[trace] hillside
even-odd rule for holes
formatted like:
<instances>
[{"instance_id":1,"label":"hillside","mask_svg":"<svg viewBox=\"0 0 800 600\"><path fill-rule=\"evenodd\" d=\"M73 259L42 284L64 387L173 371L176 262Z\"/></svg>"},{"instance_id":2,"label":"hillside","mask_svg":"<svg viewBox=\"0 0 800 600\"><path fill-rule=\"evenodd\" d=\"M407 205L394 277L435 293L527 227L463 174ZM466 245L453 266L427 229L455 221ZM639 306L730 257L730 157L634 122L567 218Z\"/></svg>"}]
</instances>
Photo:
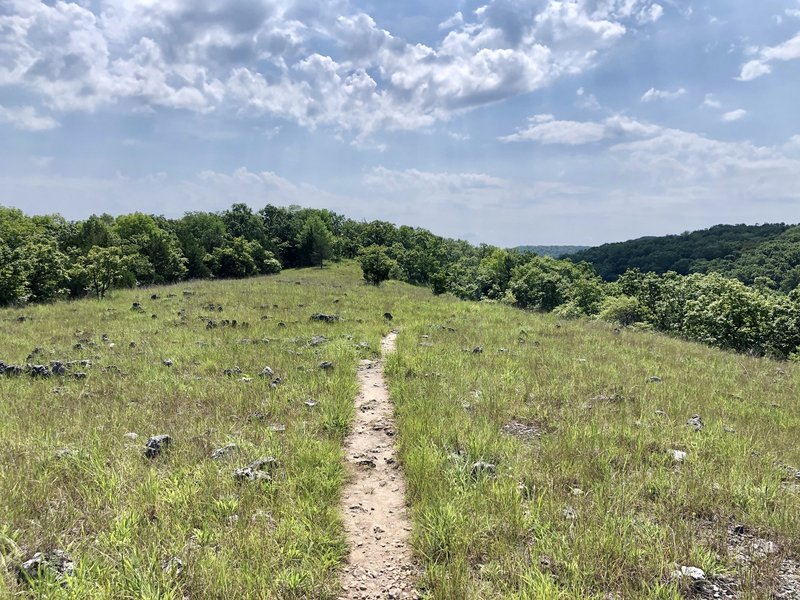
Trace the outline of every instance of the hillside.
<instances>
[{"instance_id":1,"label":"hillside","mask_svg":"<svg viewBox=\"0 0 800 600\"><path fill-rule=\"evenodd\" d=\"M792 227L781 223L758 225L719 225L703 230L659 237L645 237L627 241L606 244L571 254L567 257L577 262L584 261L589 262L603 279L611 282L628 269L638 269L644 272L663 273L673 271L683 275L695 272L706 272L713 269L709 261L735 262L755 251L760 245L777 239Z\"/></svg>"},{"instance_id":2,"label":"hillside","mask_svg":"<svg viewBox=\"0 0 800 600\"><path fill-rule=\"evenodd\" d=\"M800 365L754 358L595 321L567 320L496 304L468 302L396 281L368 287L352 262L323 269L286 270L277 275L237 281L208 281L112 292L111 297L0 310L4 365L64 365L64 375L7 371L0 383L0 563L0 598L361 598L358 588L340 588L350 544L340 504L348 480L343 443L363 400L357 400L359 360L376 359L382 335L397 327L397 350L385 360L396 424L379 419L360 429L382 429L397 448L397 461L406 479L417 590L426 598L800 598L800 406ZM38 551L51 558L58 549L74 563L71 576L48 566L42 578L17 578L19 566ZM397 514L374 513L371 535L382 540ZM269 456L263 478L236 477L235 470ZM158 433L173 438L159 455L145 456L144 443ZM341 317L329 322L310 318L319 312Z\"/></svg>"}]
</instances>

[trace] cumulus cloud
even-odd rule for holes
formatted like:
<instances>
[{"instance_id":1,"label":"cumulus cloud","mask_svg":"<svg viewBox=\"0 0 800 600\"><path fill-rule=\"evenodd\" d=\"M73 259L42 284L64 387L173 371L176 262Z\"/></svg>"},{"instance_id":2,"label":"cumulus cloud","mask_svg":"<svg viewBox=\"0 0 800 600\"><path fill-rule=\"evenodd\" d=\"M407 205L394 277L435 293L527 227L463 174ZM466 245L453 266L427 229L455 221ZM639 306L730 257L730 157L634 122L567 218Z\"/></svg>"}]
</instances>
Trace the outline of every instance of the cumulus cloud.
<instances>
[{"instance_id":1,"label":"cumulus cloud","mask_svg":"<svg viewBox=\"0 0 800 600\"><path fill-rule=\"evenodd\" d=\"M441 30L447 30L456 28L461 27L464 23L464 18L462 12L458 11L452 16L439 24L438 28Z\"/></svg>"},{"instance_id":2,"label":"cumulus cloud","mask_svg":"<svg viewBox=\"0 0 800 600\"><path fill-rule=\"evenodd\" d=\"M748 82L772 72L771 63L775 61L788 61L800 58L800 32L792 38L776 46L761 48L758 52L758 58L747 62L742 66L738 80Z\"/></svg>"},{"instance_id":3,"label":"cumulus cloud","mask_svg":"<svg viewBox=\"0 0 800 600\"><path fill-rule=\"evenodd\" d=\"M50 130L59 127L61 123L49 116L39 114L34 107L29 106L19 107L7 107L0 105L0 123L10 124L17 129L36 132Z\"/></svg>"},{"instance_id":4,"label":"cumulus cloud","mask_svg":"<svg viewBox=\"0 0 800 600\"><path fill-rule=\"evenodd\" d=\"M657 131L658 127L619 115L608 118L601 122L583 121L556 120L552 115L536 115L530 119L527 127L520 129L513 134L498 138L504 142L513 142L534 141L544 144L581 145L616 139L645 136Z\"/></svg>"},{"instance_id":5,"label":"cumulus cloud","mask_svg":"<svg viewBox=\"0 0 800 600\"><path fill-rule=\"evenodd\" d=\"M296 0L95 0L91 2L39 2L32 0L6 0L0 18L0 84L35 94L45 106L59 112L90 111L116 106L120 110L184 110L201 114L224 109L240 115L263 114L291 120L307 127L329 126L364 137L378 130L422 129L468 109L538 90L561 77L582 72L597 63L602 52L638 25L655 21L664 13L660 5L649 0L581 0L569 3L558 0L492 0L468 16L460 12L441 24L442 39L430 46L403 39L379 27L370 15L354 9L348 1Z\"/></svg>"},{"instance_id":6,"label":"cumulus cloud","mask_svg":"<svg viewBox=\"0 0 800 600\"><path fill-rule=\"evenodd\" d=\"M737 109L724 113L721 118L723 122L732 122L737 121L741 119L747 115L747 111L744 109Z\"/></svg>"},{"instance_id":7,"label":"cumulus cloud","mask_svg":"<svg viewBox=\"0 0 800 600\"><path fill-rule=\"evenodd\" d=\"M680 97L686 94L688 91L684 88L680 88L674 91L660 90L652 87L644 93L641 98L641 102L649 102L657 100L668 100Z\"/></svg>"}]
</instances>

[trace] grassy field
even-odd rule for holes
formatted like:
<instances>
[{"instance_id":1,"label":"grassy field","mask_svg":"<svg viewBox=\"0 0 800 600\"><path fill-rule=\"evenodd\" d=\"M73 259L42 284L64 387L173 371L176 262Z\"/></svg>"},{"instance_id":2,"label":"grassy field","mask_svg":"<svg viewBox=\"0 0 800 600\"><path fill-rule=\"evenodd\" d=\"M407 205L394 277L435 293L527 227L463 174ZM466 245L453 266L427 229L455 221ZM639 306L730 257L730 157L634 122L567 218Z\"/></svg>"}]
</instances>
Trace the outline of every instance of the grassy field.
<instances>
[{"instance_id":1,"label":"grassy field","mask_svg":"<svg viewBox=\"0 0 800 600\"><path fill-rule=\"evenodd\" d=\"M800 598L800 572L794 559L800 549L800 474L787 466L800 467L799 371L795 365L734 355L652 334L622 331L601 323L565 322L496 305L460 303L441 298L426 302L404 328L388 369L391 392L397 405L401 446L413 511L415 548L424 568L422 585L435 598L679 598L683 597ZM702 568L709 581L701 588L671 575L683 565ZM700 432L686 422L697 414L704 426ZM474 468L481 461L495 466Z\"/></svg>"},{"instance_id":2,"label":"grassy field","mask_svg":"<svg viewBox=\"0 0 800 600\"><path fill-rule=\"evenodd\" d=\"M358 358L375 357L389 310L401 332L386 370L398 415L398 441L408 481L414 549L421 567L420 591L429 598L714 598L713 593L671 576L681 565L701 568L723 598L782 598L800 549L800 479L787 465L800 469L800 372L795 365L729 354L657 335L527 313L498 305L466 303L391 281L378 289L361 284L356 266L341 265L237 282L192 282L171 287L115 292L113 298L0 311L0 360L10 364L80 360L62 377L0 376L0 563L0 597L77 598L335 598L346 547L338 505L345 474L341 445L352 418ZM34 553L65 550L74 561L74 575L62 582L53 577L30 584L17 580L18 565ZM271 480L238 481L233 472L264 456L277 459L265 468ZM145 458L143 445L155 434L170 434L173 443L158 457ZM310 320L317 311L342 316L333 324ZM236 444L227 457L212 459L213 450ZM702 431L686 423L693 415L702 417ZM274 375L259 376L267 365Z\"/></svg>"},{"instance_id":3,"label":"grassy field","mask_svg":"<svg viewBox=\"0 0 800 600\"><path fill-rule=\"evenodd\" d=\"M341 445L353 414L357 359L376 355L381 335L388 330L383 314L394 309L394 294L360 284L358 270L351 265L334 271L312 269L245 281L191 282L173 287L117 292L107 301L85 301L0 311L1 361L18 364L89 359L91 366L76 364L66 377L0 377L0 561L9 566L0 573L0 598L30 593L40 598L331 598L337 593L337 574L346 551L338 504L345 473ZM17 581L16 566L36 551L66 550L74 561L75 574L64 587L53 578L30 587ZM259 458L273 456L278 462L268 470L273 481L236 481L233 472ZM156 458L144 458L143 449L150 435L170 434L171 447ZM341 315L341 322L313 322L310 315L319 312ZM228 456L214 461L210 453L230 443L238 446ZM426 295L422 290L405 290L404 302ZM267 365L275 372L273 377L259 376ZM333 361L334 369L320 369L321 361ZM310 345L317 334L330 341ZM84 371L85 380L68 375ZM41 351L25 361L36 347Z\"/></svg>"}]
</instances>

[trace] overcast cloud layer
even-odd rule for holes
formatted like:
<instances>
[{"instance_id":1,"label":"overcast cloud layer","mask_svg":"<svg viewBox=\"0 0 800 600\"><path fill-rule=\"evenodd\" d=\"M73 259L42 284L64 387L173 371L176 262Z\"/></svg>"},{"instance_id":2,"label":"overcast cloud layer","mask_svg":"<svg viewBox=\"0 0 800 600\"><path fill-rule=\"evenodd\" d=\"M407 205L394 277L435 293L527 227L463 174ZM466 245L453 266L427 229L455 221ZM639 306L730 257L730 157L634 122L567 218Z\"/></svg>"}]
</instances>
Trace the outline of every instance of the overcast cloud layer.
<instances>
[{"instance_id":1,"label":"overcast cloud layer","mask_svg":"<svg viewBox=\"0 0 800 600\"><path fill-rule=\"evenodd\" d=\"M177 216L188 210L220 210L240 200L258 209L267 203L328 207L355 217L424 226L440 234L499 244L599 243L650 234L673 233L723 222L800 222L800 0L749 2L669 0L504 0L379 3L363 0L0 0L0 202L34 213L59 212L71 218L139 210Z\"/></svg>"}]
</instances>

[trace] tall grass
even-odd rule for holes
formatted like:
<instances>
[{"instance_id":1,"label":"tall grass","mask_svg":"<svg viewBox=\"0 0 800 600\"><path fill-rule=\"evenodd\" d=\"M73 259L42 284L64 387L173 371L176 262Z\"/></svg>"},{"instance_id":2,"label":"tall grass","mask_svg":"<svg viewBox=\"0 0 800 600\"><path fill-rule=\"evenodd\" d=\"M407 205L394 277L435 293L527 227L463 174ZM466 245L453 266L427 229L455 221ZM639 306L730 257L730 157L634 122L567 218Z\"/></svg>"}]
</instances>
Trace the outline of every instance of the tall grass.
<instances>
[{"instance_id":1,"label":"tall grass","mask_svg":"<svg viewBox=\"0 0 800 600\"><path fill-rule=\"evenodd\" d=\"M800 414L797 393L800 374L796 366L730 354L652 334L623 331L620 335L601 323L558 321L552 316L526 313L498 305L463 303L442 297L416 306L415 321L404 328L387 370L399 417L399 437L414 521L414 545L424 567L422 585L433 598L679 598L686 592L670 575L680 565L701 567L710 579L726 576L739 585L742 598L770 598L772 574L783 556L800 551L800 494L784 464L800 467ZM738 523L779 545L781 552L747 569L738 567L726 544L728 527ZM472 477L471 469L478 460L496 464L496 475ZM507 424L526 426L527 437L504 433ZM699 433L685 422L698 413L706 425ZM687 452L684 463L674 461L673 449Z\"/></svg>"}]
</instances>

